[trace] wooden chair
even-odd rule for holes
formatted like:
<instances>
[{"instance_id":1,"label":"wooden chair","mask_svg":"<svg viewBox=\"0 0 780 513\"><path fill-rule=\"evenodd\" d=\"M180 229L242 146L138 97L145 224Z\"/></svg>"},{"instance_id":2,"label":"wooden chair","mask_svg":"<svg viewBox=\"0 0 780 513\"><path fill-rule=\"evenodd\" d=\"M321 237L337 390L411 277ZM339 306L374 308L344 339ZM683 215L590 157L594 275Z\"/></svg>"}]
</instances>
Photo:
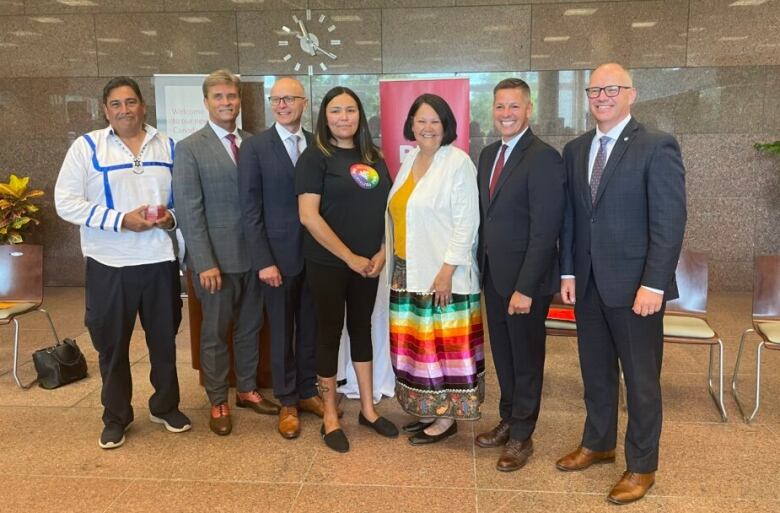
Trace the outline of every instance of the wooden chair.
<instances>
[{"instance_id":1,"label":"wooden chair","mask_svg":"<svg viewBox=\"0 0 780 513\"><path fill-rule=\"evenodd\" d=\"M746 423L750 423L757 414L760 404L761 358L763 348L771 350L780 350L780 256L760 256L755 258L752 312L752 327L744 331L741 338L731 385L735 400ZM751 414L747 416L737 390L737 380L747 333L756 333L761 339L757 346L755 376L755 404Z\"/></svg>"},{"instance_id":2,"label":"wooden chair","mask_svg":"<svg viewBox=\"0 0 780 513\"><path fill-rule=\"evenodd\" d=\"M706 254L683 249L676 271L676 277L680 298L667 302L664 318L664 342L697 345L709 345L708 390L715 403L724 422L728 419L723 400L723 342L706 320L706 313L708 286L708 270ZM548 319L545 324L547 336L577 336L576 322ZM713 385L713 362L716 346L718 350L718 378L719 386L716 394ZM559 295L555 295L551 308L566 309L572 306L563 305ZM621 403L624 392L621 386Z\"/></svg>"},{"instance_id":3,"label":"wooden chair","mask_svg":"<svg viewBox=\"0 0 780 513\"><path fill-rule=\"evenodd\" d=\"M13 322L15 327L14 338L14 346L13 377L19 387L25 389L30 387L32 383L23 386L18 376L19 333L20 329L17 317L33 311L39 312L45 315L51 328L55 343L60 342L51 318L46 310L40 307L43 301L43 246L35 245L17 244L0 246L0 325L5 325Z\"/></svg>"}]
</instances>

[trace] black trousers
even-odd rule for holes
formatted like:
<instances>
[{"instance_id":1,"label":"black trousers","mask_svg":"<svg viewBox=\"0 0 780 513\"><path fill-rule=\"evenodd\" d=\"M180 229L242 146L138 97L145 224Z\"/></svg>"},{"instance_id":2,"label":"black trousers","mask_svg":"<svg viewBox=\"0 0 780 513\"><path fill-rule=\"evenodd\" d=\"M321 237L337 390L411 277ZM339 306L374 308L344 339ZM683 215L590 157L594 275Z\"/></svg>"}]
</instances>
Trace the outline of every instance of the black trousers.
<instances>
[{"instance_id":1,"label":"black trousers","mask_svg":"<svg viewBox=\"0 0 780 513\"><path fill-rule=\"evenodd\" d=\"M193 285L202 306L203 318L201 326L200 347L200 361L204 379L204 387L212 405L227 403L229 388L228 376L230 364L230 356L227 343L229 329L232 321L234 371L236 376L236 389L240 392L248 392L257 389L256 377L259 357L258 335L262 325L262 305L260 293L260 284L257 274L250 270L243 273L222 273L222 289L212 294L201 286L199 276L193 274Z\"/></svg>"},{"instance_id":2,"label":"black trousers","mask_svg":"<svg viewBox=\"0 0 780 513\"><path fill-rule=\"evenodd\" d=\"M125 426L133 421L132 396L132 384L129 360L129 345L136 317L139 316L145 333L151 364L150 380L155 391L149 399L149 411L155 415L164 414L178 408L180 397L176 365L175 338L181 319L180 283L176 261L118 268L106 266L88 257L86 268L86 307L85 322L95 348L99 354L99 364L103 383L101 399L104 408L103 421L105 425L114 424Z\"/></svg>"},{"instance_id":3,"label":"black trousers","mask_svg":"<svg viewBox=\"0 0 780 513\"><path fill-rule=\"evenodd\" d=\"M584 295L577 303L575 312L577 321L579 354L587 414L582 441L584 447L597 451L611 450L616 447L619 385L618 359L623 369L627 395L628 424L625 440L625 455L628 471L640 473L654 472L657 468L662 419L662 402L660 380L663 355L663 316L665 304L658 313L645 317L634 314L630 306L613 308L604 304L592 277L588 281Z\"/></svg>"},{"instance_id":4,"label":"black trousers","mask_svg":"<svg viewBox=\"0 0 780 513\"><path fill-rule=\"evenodd\" d=\"M317 395L317 385L315 361L316 320L313 299L303 271L297 275L283 277L282 286L272 287L264 283L261 286L263 300L268 318L270 336L273 392L275 397L285 406L293 406L301 399L306 399Z\"/></svg>"},{"instance_id":5,"label":"black trousers","mask_svg":"<svg viewBox=\"0 0 780 513\"><path fill-rule=\"evenodd\" d=\"M487 263L484 272L485 280L484 295L486 305L490 345L500 389L499 411L501 419L510 425L510 439L523 441L531 437L535 429L540 409L544 372L546 335L544 323L547 315L552 296L534 297L529 314L509 315L507 311L510 298L502 296L497 292Z\"/></svg>"},{"instance_id":6,"label":"black trousers","mask_svg":"<svg viewBox=\"0 0 780 513\"><path fill-rule=\"evenodd\" d=\"M370 362L374 358L371 337L371 321L378 285L378 278L364 278L350 269L319 264L306 259L306 275L314 300L317 323L316 351L316 364L317 374L322 377L335 377L337 371L339 346L344 323L345 305L347 328L350 338L350 348L352 362Z\"/></svg>"}]
</instances>

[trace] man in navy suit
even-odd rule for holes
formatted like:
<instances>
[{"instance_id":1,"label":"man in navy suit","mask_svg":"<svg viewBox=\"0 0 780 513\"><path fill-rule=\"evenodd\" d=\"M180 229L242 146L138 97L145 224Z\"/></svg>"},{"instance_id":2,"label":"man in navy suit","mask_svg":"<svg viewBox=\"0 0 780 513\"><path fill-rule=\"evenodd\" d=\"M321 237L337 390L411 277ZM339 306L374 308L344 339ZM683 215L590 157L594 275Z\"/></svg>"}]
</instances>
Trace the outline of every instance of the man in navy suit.
<instances>
[{"instance_id":1,"label":"man in navy suit","mask_svg":"<svg viewBox=\"0 0 780 513\"><path fill-rule=\"evenodd\" d=\"M647 128L630 116L630 107L637 95L628 71L613 62L594 69L586 92L597 127L568 143L563 153L568 183L568 204L561 237L561 294L564 301L576 305L579 354L587 415L580 447L556 462L562 471L582 470L595 463L614 461L617 432L619 377L618 360L622 366L627 392L628 425L625 441L626 471L606 499L618 505L641 499L655 482L662 422L660 378L663 350L663 318L666 301L678 298L674 275L683 240L686 217L684 168L678 143L671 135Z\"/></svg>"},{"instance_id":2,"label":"man in navy suit","mask_svg":"<svg viewBox=\"0 0 780 513\"><path fill-rule=\"evenodd\" d=\"M540 408L545 357L545 320L552 297L559 287L557 242L565 207L565 173L559 153L534 135L529 126L532 108L530 87L522 79L510 78L499 82L494 89L493 118L495 127L502 139L486 147L480 154L478 172L481 217L478 256L482 273L491 348L500 388L499 412L501 420L493 429L476 437L475 442L479 447L503 447L496 467L500 471L513 471L523 467L534 450L532 438Z\"/></svg>"},{"instance_id":3,"label":"man in navy suit","mask_svg":"<svg viewBox=\"0 0 780 513\"><path fill-rule=\"evenodd\" d=\"M311 295L305 282L302 249L303 229L299 219L297 198L294 187L294 169L298 157L312 140L312 134L301 128L301 117L308 103L302 84L294 78L281 78L273 85L269 99L275 122L270 128L246 140L240 149L239 180L240 201L252 268L261 282L261 293L269 319L273 392L282 405L279 415L278 430L284 438L296 438L300 432L299 409L322 416L324 409L316 387L315 352L315 317Z\"/></svg>"}]
</instances>

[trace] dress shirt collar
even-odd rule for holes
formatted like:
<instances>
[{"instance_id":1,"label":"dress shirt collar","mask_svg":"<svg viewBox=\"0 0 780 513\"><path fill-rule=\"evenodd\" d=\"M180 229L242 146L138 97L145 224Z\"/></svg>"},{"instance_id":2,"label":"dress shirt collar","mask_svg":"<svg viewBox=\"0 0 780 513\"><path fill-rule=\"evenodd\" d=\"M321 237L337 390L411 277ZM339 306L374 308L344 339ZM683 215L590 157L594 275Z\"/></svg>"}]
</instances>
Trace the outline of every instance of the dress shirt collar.
<instances>
[{"instance_id":1,"label":"dress shirt collar","mask_svg":"<svg viewBox=\"0 0 780 513\"><path fill-rule=\"evenodd\" d=\"M606 133L600 131L597 125L596 129L595 140L600 140L602 136L607 136L610 138L610 142L613 142L617 140L624 129L631 120L631 115L629 114L619 123Z\"/></svg>"},{"instance_id":2,"label":"dress shirt collar","mask_svg":"<svg viewBox=\"0 0 780 513\"><path fill-rule=\"evenodd\" d=\"M514 148L519 141L528 130L528 126L518 134L508 141L501 140L501 144L507 145L506 155L507 154L511 153ZM506 161L506 156L505 159Z\"/></svg>"},{"instance_id":3,"label":"dress shirt collar","mask_svg":"<svg viewBox=\"0 0 780 513\"><path fill-rule=\"evenodd\" d=\"M212 129L220 140L224 139L227 135L231 133L236 136L236 143L238 144L242 139L240 135L237 127L231 132L228 131L216 124L209 120L208 122Z\"/></svg>"},{"instance_id":4,"label":"dress shirt collar","mask_svg":"<svg viewBox=\"0 0 780 513\"><path fill-rule=\"evenodd\" d=\"M275 123L274 125L276 129L279 136L283 142L286 142L289 137L293 135L299 135L299 141L305 141L304 133L303 132L302 125L299 125L298 130L294 133L289 131L285 127L278 123Z\"/></svg>"}]
</instances>

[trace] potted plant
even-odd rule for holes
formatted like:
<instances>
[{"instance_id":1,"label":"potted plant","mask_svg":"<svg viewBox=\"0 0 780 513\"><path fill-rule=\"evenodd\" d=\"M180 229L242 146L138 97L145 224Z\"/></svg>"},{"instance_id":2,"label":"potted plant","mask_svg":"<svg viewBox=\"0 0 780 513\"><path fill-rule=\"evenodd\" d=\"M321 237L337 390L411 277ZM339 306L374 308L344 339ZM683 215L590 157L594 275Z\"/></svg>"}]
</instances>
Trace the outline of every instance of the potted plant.
<instances>
[{"instance_id":1,"label":"potted plant","mask_svg":"<svg viewBox=\"0 0 780 513\"><path fill-rule=\"evenodd\" d=\"M20 178L12 173L7 183L0 183L0 244L18 244L23 242L24 232L28 231L33 226L39 225L40 221L36 215L40 209L32 200L43 196L44 192L38 189L28 189L29 177Z\"/></svg>"}]
</instances>

